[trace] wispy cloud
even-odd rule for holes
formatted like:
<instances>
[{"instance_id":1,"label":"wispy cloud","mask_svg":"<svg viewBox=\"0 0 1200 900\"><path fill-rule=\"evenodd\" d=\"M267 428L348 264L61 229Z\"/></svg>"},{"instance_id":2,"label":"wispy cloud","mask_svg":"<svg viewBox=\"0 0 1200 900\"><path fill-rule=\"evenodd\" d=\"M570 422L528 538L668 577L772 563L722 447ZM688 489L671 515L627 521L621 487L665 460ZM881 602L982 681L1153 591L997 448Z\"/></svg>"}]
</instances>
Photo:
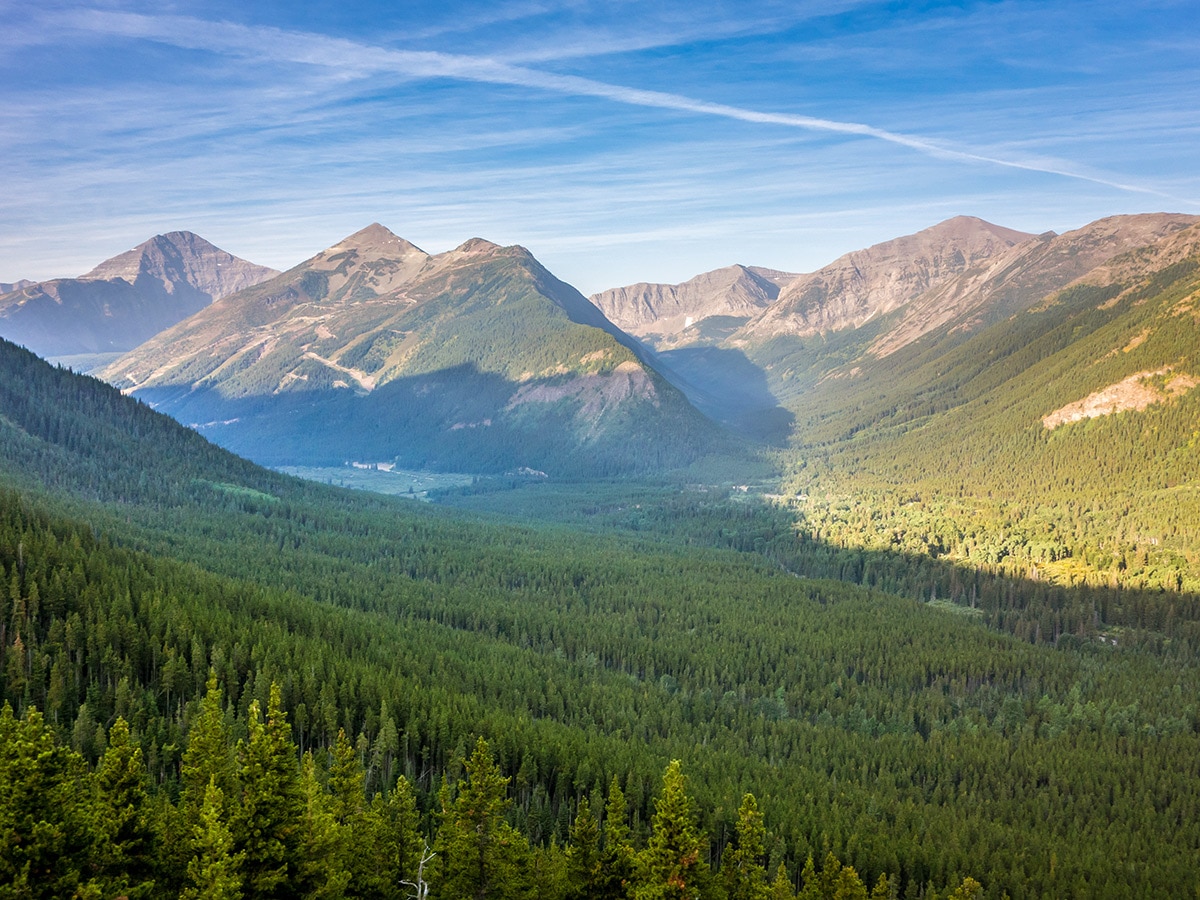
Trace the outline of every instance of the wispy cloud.
<instances>
[{"instance_id":1,"label":"wispy cloud","mask_svg":"<svg viewBox=\"0 0 1200 900\"><path fill-rule=\"evenodd\" d=\"M1021 170L1088 182L1123 191L1187 202L1158 188L1051 158L1007 156L859 122L746 108L675 93L637 88L570 74L561 74L490 58L433 51L398 50L313 33L214 21L182 16L152 16L96 10L51 14L46 18L61 28L150 41L252 59L322 67L347 80L385 73L409 79L443 79L519 87L564 95L604 99L615 103L756 124L877 140L939 159Z\"/></svg>"}]
</instances>

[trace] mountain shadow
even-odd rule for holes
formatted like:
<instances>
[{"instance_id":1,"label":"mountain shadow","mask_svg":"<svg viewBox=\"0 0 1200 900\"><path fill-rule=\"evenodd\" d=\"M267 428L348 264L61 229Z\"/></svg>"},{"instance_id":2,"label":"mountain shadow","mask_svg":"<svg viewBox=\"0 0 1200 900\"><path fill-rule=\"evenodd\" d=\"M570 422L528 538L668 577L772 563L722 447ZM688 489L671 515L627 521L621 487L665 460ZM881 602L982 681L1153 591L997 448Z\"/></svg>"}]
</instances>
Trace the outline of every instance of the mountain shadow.
<instances>
[{"instance_id":1,"label":"mountain shadow","mask_svg":"<svg viewBox=\"0 0 1200 900\"><path fill-rule=\"evenodd\" d=\"M490 474L526 467L561 477L602 477L643 473L686 466L706 454L732 448L734 444L700 416L656 419L639 408L654 405L658 397L612 399L607 393L621 387L598 380L593 383L572 375L540 380L532 387L466 363L423 374L398 377L364 395L347 390L300 391L235 398L223 397L217 389L152 388L139 392L138 397L193 428L217 444L262 465L339 465L346 461L390 461L406 468Z\"/></svg>"},{"instance_id":2,"label":"mountain shadow","mask_svg":"<svg viewBox=\"0 0 1200 900\"><path fill-rule=\"evenodd\" d=\"M656 353L654 360L656 366L698 409L735 432L772 445L783 445L791 433L795 418L793 414L779 405L768 385L766 373L741 351L710 346L694 346Z\"/></svg>"}]
</instances>

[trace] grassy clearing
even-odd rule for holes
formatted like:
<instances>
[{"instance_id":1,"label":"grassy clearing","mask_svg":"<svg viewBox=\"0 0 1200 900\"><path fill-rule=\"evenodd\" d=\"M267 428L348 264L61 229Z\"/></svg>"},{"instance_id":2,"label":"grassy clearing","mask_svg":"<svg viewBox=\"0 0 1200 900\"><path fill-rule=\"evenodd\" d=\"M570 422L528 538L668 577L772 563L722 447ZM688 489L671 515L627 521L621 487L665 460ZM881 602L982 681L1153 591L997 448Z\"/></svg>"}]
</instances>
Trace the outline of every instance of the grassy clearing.
<instances>
[{"instance_id":1,"label":"grassy clearing","mask_svg":"<svg viewBox=\"0 0 1200 900\"><path fill-rule=\"evenodd\" d=\"M278 467L277 471L315 482L394 496L405 496L428 501L428 492L470 485L474 476L460 473L446 473L393 469L361 468L349 465L335 467L287 466Z\"/></svg>"}]
</instances>

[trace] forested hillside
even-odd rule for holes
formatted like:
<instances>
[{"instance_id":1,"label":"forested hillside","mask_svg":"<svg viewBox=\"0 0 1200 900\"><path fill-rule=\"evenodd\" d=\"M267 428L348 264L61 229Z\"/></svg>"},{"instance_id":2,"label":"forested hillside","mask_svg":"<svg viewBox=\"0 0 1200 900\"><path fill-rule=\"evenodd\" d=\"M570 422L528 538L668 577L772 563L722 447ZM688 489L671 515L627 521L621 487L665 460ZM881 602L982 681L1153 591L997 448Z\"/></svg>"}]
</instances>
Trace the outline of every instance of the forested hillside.
<instances>
[{"instance_id":1,"label":"forested hillside","mask_svg":"<svg viewBox=\"0 0 1200 900\"><path fill-rule=\"evenodd\" d=\"M1200 233L1194 226L1152 246L1117 257L1086 280L1049 296L1029 310L969 337L953 333L912 345L852 377L832 378L811 393L797 422L798 443L786 484L813 535L835 544L922 554L1064 584L1086 583L1132 590L1200 592L1200 448L1196 429L1200 411L1200 335L1196 314Z\"/></svg>"},{"instance_id":2,"label":"forested hillside","mask_svg":"<svg viewBox=\"0 0 1200 900\"><path fill-rule=\"evenodd\" d=\"M98 382L53 369L9 345L0 345L0 563L3 567L0 686L14 713L0 718L0 769L0 823L4 878L47 896L114 890L155 897L222 883L228 896L398 896L397 880L428 879L432 897L513 896L762 897L765 879L778 896L864 896L872 885L904 897L971 896L977 878L987 897L1183 895L1195 890L1200 831L1200 681L1194 634L1180 630L1168 641L1031 643L930 603L786 572L752 537L772 513L678 494L695 521L650 537L503 521L305 484L249 466ZM470 828L495 854L463 875ZM1038 585L1010 578L1005 588L1034 604ZM354 876L365 858L380 882ZM425 841L437 857L417 872Z\"/></svg>"}]
</instances>

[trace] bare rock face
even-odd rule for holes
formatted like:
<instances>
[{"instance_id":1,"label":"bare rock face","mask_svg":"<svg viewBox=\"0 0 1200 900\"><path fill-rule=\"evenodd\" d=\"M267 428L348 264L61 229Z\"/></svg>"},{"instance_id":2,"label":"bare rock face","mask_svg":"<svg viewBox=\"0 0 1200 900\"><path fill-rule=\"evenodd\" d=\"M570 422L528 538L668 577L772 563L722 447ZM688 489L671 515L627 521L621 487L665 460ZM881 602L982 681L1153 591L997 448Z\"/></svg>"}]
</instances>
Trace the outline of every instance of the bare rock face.
<instances>
[{"instance_id":1,"label":"bare rock face","mask_svg":"<svg viewBox=\"0 0 1200 900\"><path fill-rule=\"evenodd\" d=\"M948 326L960 330L969 330L1023 310L1085 275L1090 282L1104 263L1134 248L1158 247L1164 239L1187 228L1200 218L1173 214L1145 214L1108 217L1058 236L1050 232L1019 244L968 269L956 277L937 285L906 305L900 322L872 342L871 354L884 357L936 329Z\"/></svg>"},{"instance_id":2,"label":"bare rock face","mask_svg":"<svg viewBox=\"0 0 1200 900\"><path fill-rule=\"evenodd\" d=\"M778 300L746 325L736 336L736 342L760 341L779 335L803 336L859 327L877 316L895 310L937 286L1033 237L1028 234L994 225L977 218L958 216L926 230L847 254L814 273L797 277L781 292Z\"/></svg>"},{"instance_id":3,"label":"bare rock face","mask_svg":"<svg viewBox=\"0 0 1200 900\"><path fill-rule=\"evenodd\" d=\"M174 232L154 238L105 262L83 276L27 284L0 297L0 335L24 346L43 356L54 357L126 351L207 306L215 300L278 275L277 271L242 260L189 232Z\"/></svg>"},{"instance_id":4,"label":"bare rock face","mask_svg":"<svg viewBox=\"0 0 1200 900\"><path fill-rule=\"evenodd\" d=\"M79 279L90 281L121 279L131 284L153 282L168 294L174 293L184 284L211 298L210 302L259 283L279 273L275 270L243 260L217 247L194 233L182 231L158 235L138 246L100 264Z\"/></svg>"},{"instance_id":5,"label":"bare rock face","mask_svg":"<svg viewBox=\"0 0 1200 900\"><path fill-rule=\"evenodd\" d=\"M798 276L763 268L734 265L704 273L678 285L643 283L607 290L588 298L611 321L627 333L653 341L676 336L707 318L717 316L738 318L744 321L756 315L776 300L782 287Z\"/></svg>"}]
</instances>

